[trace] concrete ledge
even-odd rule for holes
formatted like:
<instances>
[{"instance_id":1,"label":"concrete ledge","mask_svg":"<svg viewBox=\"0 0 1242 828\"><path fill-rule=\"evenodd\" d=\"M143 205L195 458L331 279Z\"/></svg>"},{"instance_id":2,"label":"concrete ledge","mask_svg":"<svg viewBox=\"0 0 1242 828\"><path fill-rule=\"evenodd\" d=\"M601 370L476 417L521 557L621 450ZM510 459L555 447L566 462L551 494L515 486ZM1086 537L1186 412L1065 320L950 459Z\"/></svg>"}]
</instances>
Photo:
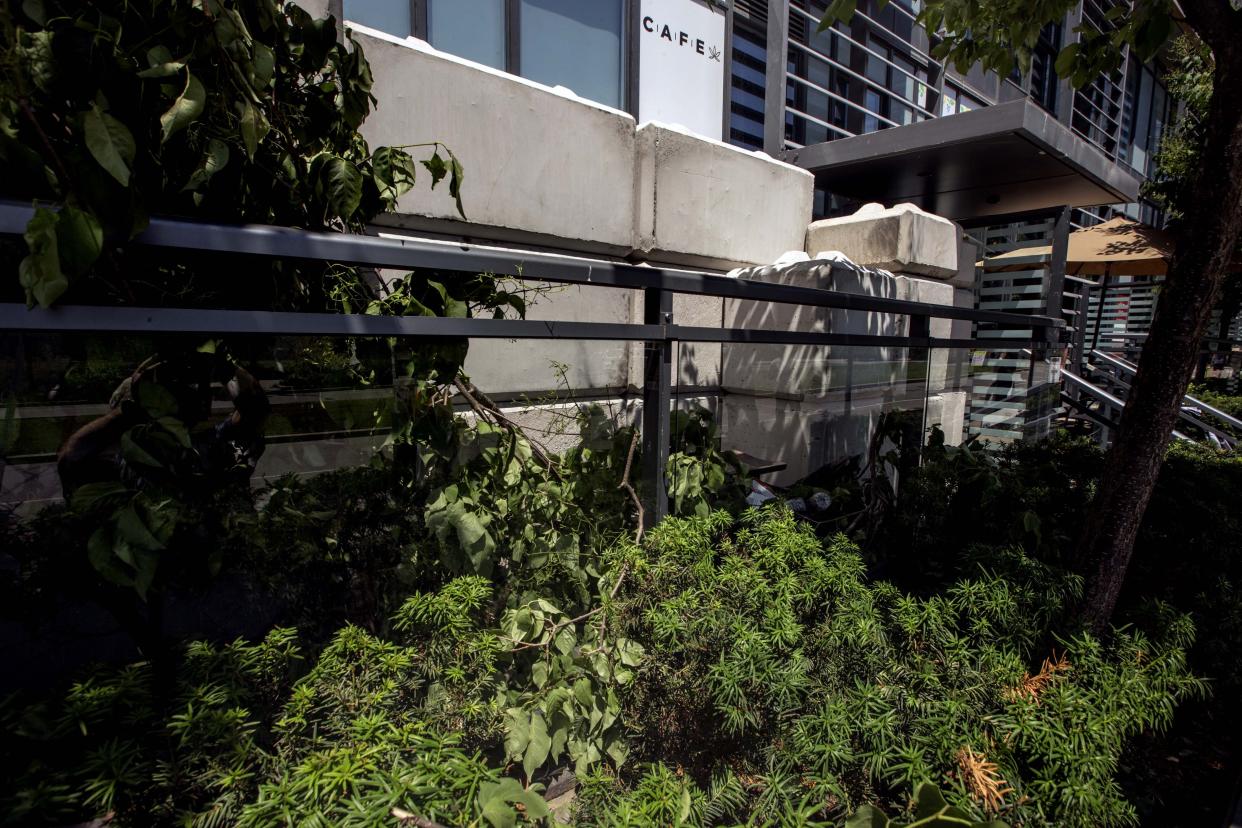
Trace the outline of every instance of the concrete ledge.
<instances>
[{"instance_id":1,"label":"concrete ledge","mask_svg":"<svg viewBox=\"0 0 1242 828\"><path fill-rule=\"evenodd\" d=\"M851 215L814 222L807 230L806 252L811 255L829 251L840 251L859 265L947 280L957 275L960 231L952 221L922 210L912 204L900 204L890 208L877 204L867 204Z\"/></svg>"},{"instance_id":2,"label":"concrete ledge","mask_svg":"<svg viewBox=\"0 0 1242 828\"><path fill-rule=\"evenodd\" d=\"M740 148L694 135L681 129L657 123L645 123L637 128L638 186L637 246L641 255L726 267L740 263L750 264L771 262L787 250L801 249L812 210L813 176L804 170Z\"/></svg>"},{"instance_id":3,"label":"concrete ledge","mask_svg":"<svg viewBox=\"0 0 1242 828\"><path fill-rule=\"evenodd\" d=\"M573 242L587 241L625 252L633 247L635 204L635 122L629 115L435 50L415 38L400 39L365 27L349 24L371 65L378 106L362 127L363 134L372 146L442 141L458 156L465 170L462 197L469 224L520 230ZM399 213L435 219L461 221L445 183L431 191L426 175L399 201Z\"/></svg>"},{"instance_id":4,"label":"concrete ledge","mask_svg":"<svg viewBox=\"0 0 1242 828\"><path fill-rule=\"evenodd\" d=\"M721 269L771 261L786 250L803 248L812 206L813 175L794 166L673 127L652 123L640 126L626 113L438 51L414 38L399 38L355 24L349 25L371 64L378 105L361 130L372 146L442 141L458 156L466 170L462 195L467 217L463 222L445 185L431 191L425 176L382 223L389 227L598 252Z\"/></svg>"}]
</instances>

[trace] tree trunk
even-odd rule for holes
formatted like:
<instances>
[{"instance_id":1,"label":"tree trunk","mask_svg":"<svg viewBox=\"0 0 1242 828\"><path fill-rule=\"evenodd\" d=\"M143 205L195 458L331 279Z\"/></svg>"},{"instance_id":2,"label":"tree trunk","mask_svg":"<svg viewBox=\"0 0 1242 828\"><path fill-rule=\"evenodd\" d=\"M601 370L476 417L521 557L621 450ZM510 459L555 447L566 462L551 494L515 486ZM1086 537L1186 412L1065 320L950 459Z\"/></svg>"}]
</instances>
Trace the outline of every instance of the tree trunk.
<instances>
[{"instance_id":1,"label":"tree trunk","mask_svg":"<svg viewBox=\"0 0 1242 828\"><path fill-rule=\"evenodd\" d=\"M1145 343L1116 438L1106 458L1104 472L1079 544L1079 556L1088 579L1080 618L1097 633L1106 631L1121 589L1143 515L1149 501L1198 356L1199 347L1232 259L1242 225L1242 109L1235 98L1242 85L1242 43L1238 43L1242 13L1231 11L1226 0L1186 0L1187 18L1214 51L1214 91L1207 120L1200 164L1183 217L1175 231L1176 248L1148 338Z\"/></svg>"}]
</instances>

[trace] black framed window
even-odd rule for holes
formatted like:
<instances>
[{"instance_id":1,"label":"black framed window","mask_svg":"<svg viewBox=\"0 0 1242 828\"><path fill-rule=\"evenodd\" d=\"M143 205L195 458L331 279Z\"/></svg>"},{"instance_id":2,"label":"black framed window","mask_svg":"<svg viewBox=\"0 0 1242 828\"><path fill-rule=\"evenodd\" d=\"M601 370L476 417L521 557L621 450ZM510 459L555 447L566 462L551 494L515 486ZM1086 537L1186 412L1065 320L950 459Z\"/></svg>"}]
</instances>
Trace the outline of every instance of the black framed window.
<instances>
[{"instance_id":1,"label":"black framed window","mask_svg":"<svg viewBox=\"0 0 1242 828\"><path fill-rule=\"evenodd\" d=\"M425 39L436 49L551 86L564 86L583 98L619 108L624 105L626 86L625 48L627 11L632 0L407 0L343 0L346 19L399 36L414 35Z\"/></svg>"},{"instance_id":2,"label":"black framed window","mask_svg":"<svg viewBox=\"0 0 1242 828\"><path fill-rule=\"evenodd\" d=\"M506 0L427 0L425 9L427 40L437 49L505 71L508 67L506 43Z\"/></svg>"}]
</instances>

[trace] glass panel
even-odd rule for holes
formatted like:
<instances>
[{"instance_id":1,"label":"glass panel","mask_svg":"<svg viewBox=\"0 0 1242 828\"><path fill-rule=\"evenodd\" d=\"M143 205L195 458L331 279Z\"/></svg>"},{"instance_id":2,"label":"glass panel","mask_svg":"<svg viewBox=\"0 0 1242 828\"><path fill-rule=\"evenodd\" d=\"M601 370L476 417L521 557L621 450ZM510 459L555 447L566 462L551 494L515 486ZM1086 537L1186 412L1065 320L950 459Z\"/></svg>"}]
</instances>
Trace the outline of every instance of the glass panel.
<instances>
[{"instance_id":1,"label":"glass panel","mask_svg":"<svg viewBox=\"0 0 1242 828\"><path fill-rule=\"evenodd\" d=\"M410 4L408 0L344 0L344 15L346 19L399 37L405 37L411 35Z\"/></svg>"},{"instance_id":2,"label":"glass panel","mask_svg":"<svg viewBox=\"0 0 1242 828\"><path fill-rule=\"evenodd\" d=\"M505 47L505 21L503 0L428 0L428 41L438 49L502 70L506 68Z\"/></svg>"},{"instance_id":3,"label":"glass panel","mask_svg":"<svg viewBox=\"0 0 1242 828\"><path fill-rule=\"evenodd\" d=\"M941 116L949 116L956 113L957 95L956 91L950 87L945 87L941 100Z\"/></svg>"},{"instance_id":4,"label":"glass panel","mask_svg":"<svg viewBox=\"0 0 1242 828\"><path fill-rule=\"evenodd\" d=\"M971 351L964 349L942 349L930 350L928 360L927 400L925 409L924 440L928 442L938 442L948 446L960 446L967 438L967 413L969 409L971 384Z\"/></svg>"},{"instance_id":5,"label":"glass panel","mask_svg":"<svg viewBox=\"0 0 1242 828\"><path fill-rule=\"evenodd\" d=\"M139 489L149 479L164 484L164 468L149 468L117 447L122 431L144 427L148 453L194 479L195 492L219 486L258 486L290 473L307 474L368 463L387 435L392 422L394 354L385 340L247 336L217 341L215 354L195 350L208 337L119 335L16 334L0 338L0 375L6 377L14 395L20 438L0 461L0 502L25 514L62 499L62 487L119 479ZM164 439L180 430L142 425L153 410L150 400L175 404L171 416L180 422L197 460ZM144 400L142 387L166 389Z\"/></svg>"},{"instance_id":6,"label":"glass panel","mask_svg":"<svg viewBox=\"0 0 1242 828\"><path fill-rule=\"evenodd\" d=\"M1148 152L1151 147L1148 143L1152 109L1151 97L1153 82L1153 77L1150 71L1144 68L1142 73L1138 96L1135 104L1136 122L1132 152L1130 156L1130 164L1135 169L1145 173L1148 160Z\"/></svg>"},{"instance_id":7,"label":"glass panel","mask_svg":"<svg viewBox=\"0 0 1242 828\"><path fill-rule=\"evenodd\" d=\"M522 76L544 84L565 86L584 98L618 108L622 103L622 0L595 0L586 4L580 0L521 0L520 68Z\"/></svg>"}]
</instances>

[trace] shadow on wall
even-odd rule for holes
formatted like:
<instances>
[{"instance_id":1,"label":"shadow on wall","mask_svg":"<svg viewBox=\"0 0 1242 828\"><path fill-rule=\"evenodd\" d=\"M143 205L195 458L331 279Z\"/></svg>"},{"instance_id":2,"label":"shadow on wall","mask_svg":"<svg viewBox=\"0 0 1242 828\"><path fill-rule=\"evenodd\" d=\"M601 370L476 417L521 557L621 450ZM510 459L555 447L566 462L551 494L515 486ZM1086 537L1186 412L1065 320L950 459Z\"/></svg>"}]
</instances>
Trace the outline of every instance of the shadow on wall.
<instances>
[{"instance_id":1,"label":"shadow on wall","mask_svg":"<svg viewBox=\"0 0 1242 828\"><path fill-rule=\"evenodd\" d=\"M721 427L726 447L742 450L762 459L787 463L786 469L769 477L774 484L789 485L828 462L864 452L881 414L891 410L923 411L927 403L930 369L936 396L945 392L946 366L933 364L926 354L911 354L907 348L891 346L822 346L725 344L722 359L722 386L725 392ZM908 335L908 317L903 315L731 299L726 303L725 326L753 329L896 336ZM914 281L906 277L836 268L826 261L807 261L740 271L742 278L883 298L909 299ZM936 401L937 417L952 416L940 399ZM948 355L939 353L933 358L942 362Z\"/></svg>"}]
</instances>

